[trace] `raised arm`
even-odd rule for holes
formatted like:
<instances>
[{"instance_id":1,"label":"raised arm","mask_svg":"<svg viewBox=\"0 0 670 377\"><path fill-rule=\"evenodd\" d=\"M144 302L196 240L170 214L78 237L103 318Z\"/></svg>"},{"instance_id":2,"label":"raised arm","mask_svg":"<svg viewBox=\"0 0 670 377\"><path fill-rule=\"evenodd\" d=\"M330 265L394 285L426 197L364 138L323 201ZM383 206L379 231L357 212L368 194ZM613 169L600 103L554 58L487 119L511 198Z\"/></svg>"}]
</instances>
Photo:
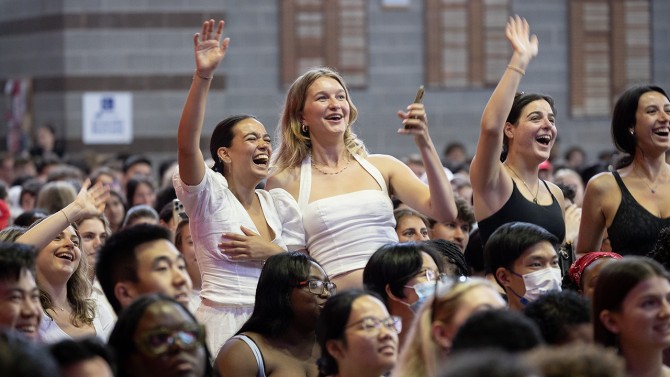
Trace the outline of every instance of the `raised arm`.
<instances>
[{"instance_id":1,"label":"raised arm","mask_svg":"<svg viewBox=\"0 0 670 377\"><path fill-rule=\"evenodd\" d=\"M202 181L206 168L203 154L200 149L200 141L206 106L207 97L214 71L224 57L229 43L229 38L221 39L224 25L224 21L219 21L214 34L215 20L204 21L201 32L194 35L194 47L196 68L186 102L183 109L179 124L177 140L178 144L178 160L180 177L186 185L196 185Z\"/></svg>"},{"instance_id":2,"label":"raised arm","mask_svg":"<svg viewBox=\"0 0 670 377\"><path fill-rule=\"evenodd\" d=\"M528 22L524 19L517 16L508 21L506 28L506 36L514 50L508 66L485 107L482 117L480 134L475 155L471 165L471 182L476 195L480 198L484 198L490 195L490 191L496 191L500 181L502 166L499 159L502 149L504 127L520 82L526 68L533 57L537 55L538 49L538 41L535 35L530 35Z\"/></svg>"},{"instance_id":3,"label":"raised arm","mask_svg":"<svg viewBox=\"0 0 670 377\"><path fill-rule=\"evenodd\" d=\"M90 185L90 179L87 179L84 183L74 202L71 203L61 210L51 215L39 223L29 229L15 241L16 242L35 246L39 251L43 248L71 224L76 222L85 217L101 214L104 210L105 204L109 197L109 187L104 185L100 182L89 189Z\"/></svg>"},{"instance_id":4,"label":"raised arm","mask_svg":"<svg viewBox=\"0 0 670 377\"><path fill-rule=\"evenodd\" d=\"M403 202L415 209L441 222L449 222L457 217L457 210L451 186L428 131L428 123L424 105L420 103L413 103L407 107L407 112L401 111L397 113L402 120L404 127L399 129L398 133L402 135L413 135L424 164L428 181L428 187L416 177L414 173L404 164L394 159L389 180L389 184L394 194Z\"/></svg>"}]
</instances>

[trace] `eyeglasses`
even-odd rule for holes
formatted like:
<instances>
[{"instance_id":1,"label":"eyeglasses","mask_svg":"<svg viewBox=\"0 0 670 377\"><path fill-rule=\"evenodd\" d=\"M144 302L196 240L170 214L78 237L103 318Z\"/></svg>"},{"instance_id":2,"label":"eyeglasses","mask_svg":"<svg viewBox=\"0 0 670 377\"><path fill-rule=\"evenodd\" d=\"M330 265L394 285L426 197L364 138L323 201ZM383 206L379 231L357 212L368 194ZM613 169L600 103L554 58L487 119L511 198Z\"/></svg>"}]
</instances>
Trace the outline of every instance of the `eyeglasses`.
<instances>
[{"instance_id":1,"label":"eyeglasses","mask_svg":"<svg viewBox=\"0 0 670 377\"><path fill-rule=\"evenodd\" d=\"M141 335L139 341L136 343L139 349L146 355L151 357L155 357L165 353L176 344L183 350L188 351L192 350L205 343L205 330L203 325L191 325L176 329L161 327L147 332Z\"/></svg>"},{"instance_id":2,"label":"eyeglasses","mask_svg":"<svg viewBox=\"0 0 670 377\"><path fill-rule=\"evenodd\" d=\"M380 319L373 317L366 317L347 326L344 328L349 328L357 326L365 332L371 336L375 336L379 334L383 325L386 329L398 334L402 331L402 319L398 316L391 316L384 319Z\"/></svg>"},{"instance_id":3,"label":"eyeglasses","mask_svg":"<svg viewBox=\"0 0 670 377\"><path fill-rule=\"evenodd\" d=\"M326 281L315 279L310 279L312 280L307 280L299 282L297 286L307 286L310 293L317 295L322 295L327 291L331 296L336 294L336 284L330 281Z\"/></svg>"},{"instance_id":4,"label":"eyeglasses","mask_svg":"<svg viewBox=\"0 0 670 377\"><path fill-rule=\"evenodd\" d=\"M441 274L438 271L428 268L419 271L414 277L419 277L417 278L425 277L427 281L436 281Z\"/></svg>"}]
</instances>

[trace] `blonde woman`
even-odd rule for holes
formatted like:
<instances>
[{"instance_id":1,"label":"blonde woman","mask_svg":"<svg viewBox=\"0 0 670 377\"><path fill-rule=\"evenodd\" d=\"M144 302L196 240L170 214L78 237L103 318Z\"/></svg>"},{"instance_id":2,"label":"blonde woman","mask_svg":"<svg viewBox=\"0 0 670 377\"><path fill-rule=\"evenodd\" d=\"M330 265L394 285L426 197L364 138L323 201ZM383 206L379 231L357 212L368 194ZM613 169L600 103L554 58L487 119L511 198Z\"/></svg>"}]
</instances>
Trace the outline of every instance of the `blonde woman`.
<instances>
[{"instance_id":1,"label":"blonde woman","mask_svg":"<svg viewBox=\"0 0 670 377\"><path fill-rule=\"evenodd\" d=\"M457 331L469 316L478 311L500 308L504 308L506 304L497 290L490 282L480 278L461 278L461 280L449 280L441 279L438 283L436 295L425 303L415 319L410 329L391 377L403 377L424 376L433 377L438 375L439 367L447 357L450 351L452 341Z\"/></svg>"}]
</instances>

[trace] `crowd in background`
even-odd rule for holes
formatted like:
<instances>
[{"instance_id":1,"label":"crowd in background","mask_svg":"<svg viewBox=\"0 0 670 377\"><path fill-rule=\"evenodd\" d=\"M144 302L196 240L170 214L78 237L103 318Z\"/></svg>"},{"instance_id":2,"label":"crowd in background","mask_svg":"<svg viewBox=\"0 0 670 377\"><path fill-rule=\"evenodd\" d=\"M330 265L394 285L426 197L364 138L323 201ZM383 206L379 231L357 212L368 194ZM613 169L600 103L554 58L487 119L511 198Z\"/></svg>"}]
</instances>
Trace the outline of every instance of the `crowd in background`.
<instances>
[{"instance_id":1,"label":"crowd in background","mask_svg":"<svg viewBox=\"0 0 670 377\"><path fill-rule=\"evenodd\" d=\"M229 38L222 38L224 22L206 21L194 38L195 73L179 124L176 158L158 163L141 154L111 156L105 160L75 161L47 125L36 130L34 146L26 156L3 155L0 161L0 370L13 376L135 376L158 375L223 376L583 376L670 376L670 297L670 190L670 101L662 87L633 86L618 98L612 121L613 149L594 155L576 146L560 146L552 98L518 91L525 69L536 55L538 42L523 18L510 18L506 32L514 53L484 112L476 153L466 149L466 141L447 141L439 154L428 132L427 110L418 100L399 112L399 136L413 138L419 153L401 158L370 154L351 128L358 115L343 78L327 68L308 70L289 89L274 149L264 125L251 115L234 115L218 123L211 137L209 158L199 148L211 77L228 52Z\"/></svg>"}]
</instances>

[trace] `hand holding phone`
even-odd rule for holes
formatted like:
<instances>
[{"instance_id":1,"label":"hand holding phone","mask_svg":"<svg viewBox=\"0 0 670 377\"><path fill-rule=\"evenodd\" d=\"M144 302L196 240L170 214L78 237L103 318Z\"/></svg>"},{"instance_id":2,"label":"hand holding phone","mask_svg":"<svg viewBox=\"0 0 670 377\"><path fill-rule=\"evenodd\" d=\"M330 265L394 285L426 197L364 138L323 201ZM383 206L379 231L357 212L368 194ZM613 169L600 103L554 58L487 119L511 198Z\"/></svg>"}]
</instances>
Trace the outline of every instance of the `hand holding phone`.
<instances>
[{"instance_id":1,"label":"hand holding phone","mask_svg":"<svg viewBox=\"0 0 670 377\"><path fill-rule=\"evenodd\" d=\"M173 222L175 226L177 225L183 220L187 219L187 216L185 212L183 204L181 203L179 199L174 199L173 202L173 212L172 210L173 218Z\"/></svg>"},{"instance_id":2,"label":"hand holding phone","mask_svg":"<svg viewBox=\"0 0 670 377\"><path fill-rule=\"evenodd\" d=\"M424 85L420 85L420 86L415 97L414 103L422 103L423 97L425 92L424 87Z\"/></svg>"}]
</instances>

